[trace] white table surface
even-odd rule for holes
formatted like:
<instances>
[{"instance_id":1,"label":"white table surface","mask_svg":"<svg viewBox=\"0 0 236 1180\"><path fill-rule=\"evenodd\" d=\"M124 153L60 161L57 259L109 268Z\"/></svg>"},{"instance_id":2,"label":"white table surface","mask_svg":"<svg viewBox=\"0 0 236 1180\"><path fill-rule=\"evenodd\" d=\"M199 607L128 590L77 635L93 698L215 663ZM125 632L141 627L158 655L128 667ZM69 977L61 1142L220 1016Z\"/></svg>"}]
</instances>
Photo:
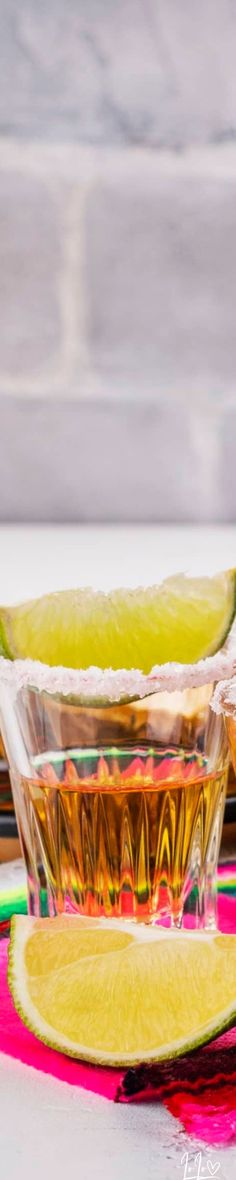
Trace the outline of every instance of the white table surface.
<instances>
[{"instance_id":1,"label":"white table surface","mask_svg":"<svg viewBox=\"0 0 236 1180\"><path fill-rule=\"evenodd\" d=\"M155 1104L124 1107L78 1090L0 1055L0 1180L37 1180L48 1177L57 1180L96 1180L181 1180L184 1176L183 1152L189 1150L192 1162L199 1145L188 1139L175 1120L161 1107ZM64 527L0 527L0 596L2 602L12 602L57 588L88 584L106 589L112 585L152 583L178 569L184 569L190 572L209 572L236 564L236 527L117 527L112 528ZM209 1151L202 1145L202 1164L207 1175L207 1160L220 1165L217 1172L218 1180L233 1180L236 1173L236 1146Z\"/></svg>"}]
</instances>

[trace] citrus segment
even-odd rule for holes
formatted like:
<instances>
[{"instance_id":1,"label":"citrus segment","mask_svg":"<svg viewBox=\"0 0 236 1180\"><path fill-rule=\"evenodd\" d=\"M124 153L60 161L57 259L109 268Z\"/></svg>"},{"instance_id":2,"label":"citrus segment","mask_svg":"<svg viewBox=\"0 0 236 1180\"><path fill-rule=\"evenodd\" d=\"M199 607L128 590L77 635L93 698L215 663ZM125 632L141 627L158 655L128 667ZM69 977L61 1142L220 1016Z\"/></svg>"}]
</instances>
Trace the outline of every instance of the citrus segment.
<instances>
[{"instance_id":1,"label":"citrus segment","mask_svg":"<svg viewBox=\"0 0 236 1180\"><path fill-rule=\"evenodd\" d=\"M169 578L160 585L145 589L129 590L115 590L108 594L85 589L55 593L12 608L0 608L0 649L5 656L37 659L50 665L59 665L84 669L94 666L104 669L137 668L148 674L154 665L170 661L193 662L217 651L226 638L235 614L235 572L227 571L210 578L188 578L180 574Z\"/></svg>"},{"instance_id":2,"label":"citrus segment","mask_svg":"<svg viewBox=\"0 0 236 1180\"><path fill-rule=\"evenodd\" d=\"M101 1064L128 1066L144 1061L155 1061L177 1055L205 1042L233 1023L236 1012L236 936L216 934L176 933L141 927L127 927L118 922L97 922L96 929L91 920L72 918L67 929L57 919L49 920L45 928L34 919L15 917L12 924L9 980L15 1004L22 1018L37 1036L55 1048L74 1056Z\"/></svg>"}]
</instances>

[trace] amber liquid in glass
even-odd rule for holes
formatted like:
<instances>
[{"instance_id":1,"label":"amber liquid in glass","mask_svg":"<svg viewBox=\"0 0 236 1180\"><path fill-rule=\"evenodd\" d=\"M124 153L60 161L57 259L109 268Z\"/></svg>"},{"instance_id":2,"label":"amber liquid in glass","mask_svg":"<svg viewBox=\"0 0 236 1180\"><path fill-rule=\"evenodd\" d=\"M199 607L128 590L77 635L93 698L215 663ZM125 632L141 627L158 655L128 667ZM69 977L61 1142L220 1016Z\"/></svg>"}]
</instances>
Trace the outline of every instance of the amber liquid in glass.
<instances>
[{"instance_id":1,"label":"amber liquid in glass","mask_svg":"<svg viewBox=\"0 0 236 1180\"><path fill-rule=\"evenodd\" d=\"M226 738L224 747L209 704L212 685L182 693L162 693L142 701L116 706L83 707L72 701L51 699L30 689L21 703L19 722L29 753L29 774L22 775L15 769L11 773L18 824L27 868L30 912L52 914L77 911L85 915L130 918L147 922L163 921L179 926L184 914L190 924L215 925L214 881L222 826L228 767Z\"/></svg>"}]
</instances>

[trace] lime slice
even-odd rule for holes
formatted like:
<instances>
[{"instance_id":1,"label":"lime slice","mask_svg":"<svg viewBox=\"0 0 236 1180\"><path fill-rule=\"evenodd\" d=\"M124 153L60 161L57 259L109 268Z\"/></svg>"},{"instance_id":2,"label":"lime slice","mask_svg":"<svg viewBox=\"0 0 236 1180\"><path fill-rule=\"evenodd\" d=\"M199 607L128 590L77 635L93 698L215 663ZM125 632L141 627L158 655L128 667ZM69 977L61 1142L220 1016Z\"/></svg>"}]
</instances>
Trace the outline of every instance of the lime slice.
<instances>
[{"instance_id":1,"label":"lime slice","mask_svg":"<svg viewBox=\"0 0 236 1180\"><path fill-rule=\"evenodd\" d=\"M236 1015L236 936L216 934L185 933L139 927L127 927L116 921L98 921L77 917L40 920L16 916L12 923L10 952L9 981L15 1005L23 1021L39 1038L54 1048L88 1061L115 1066L124 1066L176 1056L206 1042L233 1023Z\"/></svg>"},{"instance_id":2,"label":"lime slice","mask_svg":"<svg viewBox=\"0 0 236 1180\"><path fill-rule=\"evenodd\" d=\"M85 589L54 593L12 608L0 608L0 647L2 654L11 657L39 659L44 663L84 669L94 665L103 669L137 668L148 674L154 665L172 661L192 663L218 650L226 638L235 614L235 591L236 579L234 571L227 571L210 578L188 578L181 574L169 578L159 586L134 590L115 590L108 594Z\"/></svg>"}]
</instances>

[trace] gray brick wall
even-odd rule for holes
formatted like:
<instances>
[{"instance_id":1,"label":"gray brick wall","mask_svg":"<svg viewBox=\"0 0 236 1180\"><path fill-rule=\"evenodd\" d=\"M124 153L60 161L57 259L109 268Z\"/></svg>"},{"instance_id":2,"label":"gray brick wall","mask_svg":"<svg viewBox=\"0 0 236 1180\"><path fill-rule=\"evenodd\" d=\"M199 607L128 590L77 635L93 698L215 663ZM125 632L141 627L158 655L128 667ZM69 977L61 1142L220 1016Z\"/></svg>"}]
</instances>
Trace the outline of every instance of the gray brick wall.
<instances>
[{"instance_id":1,"label":"gray brick wall","mask_svg":"<svg viewBox=\"0 0 236 1180\"><path fill-rule=\"evenodd\" d=\"M26 0L0 0L0 395L2 460L0 468L0 519L69 519L234 520L236 503L235 447L236 301L236 8L227 0L148 0L144 7L140 0L50 0L49 4Z\"/></svg>"},{"instance_id":2,"label":"gray brick wall","mask_svg":"<svg viewBox=\"0 0 236 1180\"><path fill-rule=\"evenodd\" d=\"M236 135L236 84L235 63L236 41L236 9L232 0L144 0L75 0L4 0L0 0L1 24L0 127L3 134L34 135L49 139L64 138L101 144L140 144L175 148L225 139Z\"/></svg>"}]
</instances>

